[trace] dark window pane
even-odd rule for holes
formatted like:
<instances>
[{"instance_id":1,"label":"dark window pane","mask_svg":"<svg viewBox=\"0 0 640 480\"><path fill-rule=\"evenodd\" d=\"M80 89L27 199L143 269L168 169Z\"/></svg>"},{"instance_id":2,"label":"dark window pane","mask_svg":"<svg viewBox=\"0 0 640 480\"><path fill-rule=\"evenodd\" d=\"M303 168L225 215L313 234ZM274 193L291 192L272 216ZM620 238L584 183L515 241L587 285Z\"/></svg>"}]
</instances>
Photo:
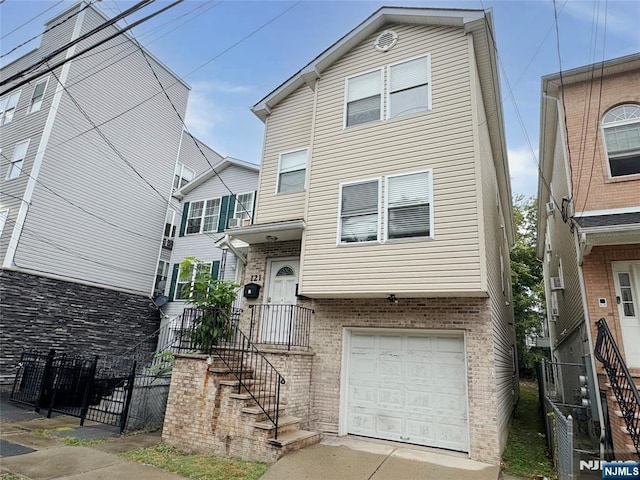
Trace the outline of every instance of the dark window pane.
<instances>
[{"instance_id":1,"label":"dark window pane","mask_svg":"<svg viewBox=\"0 0 640 480\"><path fill-rule=\"evenodd\" d=\"M636 174L640 174L640 152L638 153L623 157L610 157L610 167L612 177Z\"/></svg>"},{"instance_id":2,"label":"dark window pane","mask_svg":"<svg viewBox=\"0 0 640 480\"><path fill-rule=\"evenodd\" d=\"M347 105L347 126L351 126L378 120L380 120L380 95L370 97L361 99L350 102Z\"/></svg>"}]
</instances>

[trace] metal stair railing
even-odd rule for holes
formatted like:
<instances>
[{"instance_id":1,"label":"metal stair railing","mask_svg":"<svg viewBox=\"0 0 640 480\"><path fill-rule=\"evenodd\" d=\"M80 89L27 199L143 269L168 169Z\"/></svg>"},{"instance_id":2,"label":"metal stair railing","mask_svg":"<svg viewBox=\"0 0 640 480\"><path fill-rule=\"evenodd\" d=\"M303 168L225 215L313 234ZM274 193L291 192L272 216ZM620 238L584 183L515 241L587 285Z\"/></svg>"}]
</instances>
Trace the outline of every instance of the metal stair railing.
<instances>
[{"instance_id":1,"label":"metal stair railing","mask_svg":"<svg viewBox=\"0 0 640 480\"><path fill-rule=\"evenodd\" d=\"M595 357L602 363L610 382L611 387L617 400L628 431L639 458L640 456L640 395L615 341L604 318L600 318L596 323L598 333L595 346Z\"/></svg>"},{"instance_id":2,"label":"metal stair railing","mask_svg":"<svg viewBox=\"0 0 640 480\"><path fill-rule=\"evenodd\" d=\"M286 382L284 378L271 363L239 328L236 324L233 328L228 340L212 347L210 354L215 354L226 366L238 381L238 394L244 389L251 397L274 426L275 437L276 441L278 437L280 401L280 389Z\"/></svg>"}]
</instances>

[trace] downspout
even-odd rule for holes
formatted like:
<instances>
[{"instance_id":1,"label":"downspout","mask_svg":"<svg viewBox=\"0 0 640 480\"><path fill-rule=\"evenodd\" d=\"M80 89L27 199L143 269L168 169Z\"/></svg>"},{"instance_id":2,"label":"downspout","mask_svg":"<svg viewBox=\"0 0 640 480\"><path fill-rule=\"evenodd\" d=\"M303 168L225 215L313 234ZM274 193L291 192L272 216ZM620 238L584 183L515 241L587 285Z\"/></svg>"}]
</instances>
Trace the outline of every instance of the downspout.
<instances>
[{"instance_id":1,"label":"downspout","mask_svg":"<svg viewBox=\"0 0 640 480\"><path fill-rule=\"evenodd\" d=\"M588 307L586 288L583 271L578 228L574 228L573 235L578 275L584 319L586 329L589 353L589 359L594 377L593 379L594 385L598 390L598 394L594 395L597 404L598 418L600 425L599 448L600 446L600 458L604 457L604 440L605 436L604 425L605 425L601 400L599 393L600 387L599 387L594 345L591 329L591 324ZM562 144L563 145L568 192L573 196L572 179L570 174L567 141L564 128L559 128ZM543 98L555 101L557 105L558 125L564 125L564 113L560 99L543 91ZM573 197L568 205L573 211Z\"/></svg>"}]
</instances>

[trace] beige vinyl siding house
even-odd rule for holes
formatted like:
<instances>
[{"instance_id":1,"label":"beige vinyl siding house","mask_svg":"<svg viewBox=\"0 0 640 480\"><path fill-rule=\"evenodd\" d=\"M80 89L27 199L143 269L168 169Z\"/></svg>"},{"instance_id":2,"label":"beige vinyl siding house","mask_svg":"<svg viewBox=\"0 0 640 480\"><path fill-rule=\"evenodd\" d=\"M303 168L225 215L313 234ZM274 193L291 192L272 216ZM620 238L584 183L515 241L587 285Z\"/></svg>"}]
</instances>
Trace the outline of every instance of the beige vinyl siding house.
<instances>
[{"instance_id":1,"label":"beige vinyl siding house","mask_svg":"<svg viewBox=\"0 0 640 480\"><path fill-rule=\"evenodd\" d=\"M313 310L308 345L313 354L308 405L287 399L288 407L303 415L303 426L331 436L349 434L460 451L477 460L497 464L506 441L513 406L517 398L515 338L511 300L509 254L514 238L511 199L495 54L489 33L491 14L480 10L439 10L415 8L382 8L255 105L252 111L265 122L265 144L258 193L256 224L226 233L249 244L245 282L261 286L258 297L245 300L246 310L268 311L276 306L290 311ZM303 149L307 151L304 191L276 193L283 156ZM245 316L243 327L261 330L265 317L253 317L251 325ZM290 325L275 326L285 336L297 319L293 314ZM298 375L292 359L282 374ZM279 348L266 340L263 349Z\"/></svg>"}]
</instances>

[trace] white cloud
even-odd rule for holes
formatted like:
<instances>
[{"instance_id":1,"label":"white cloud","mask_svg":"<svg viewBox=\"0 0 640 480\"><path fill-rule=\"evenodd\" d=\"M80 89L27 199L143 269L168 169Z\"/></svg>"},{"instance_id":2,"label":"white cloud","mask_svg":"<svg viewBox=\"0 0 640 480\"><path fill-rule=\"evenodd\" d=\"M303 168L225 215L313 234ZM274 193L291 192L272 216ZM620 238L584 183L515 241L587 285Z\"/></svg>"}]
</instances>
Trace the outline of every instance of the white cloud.
<instances>
[{"instance_id":1,"label":"white cloud","mask_svg":"<svg viewBox=\"0 0 640 480\"><path fill-rule=\"evenodd\" d=\"M192 89L190 93L185 122L190 132L196 137L215 148L215 142L214 133L215 127L223 121L223 118L216 107L213 98L213 90L207 82L197 82L192 85Z\"/></svg>"},{"instance_id":2,"label":"white cloud","mask_svg":"<svg viewBox=\"0 0 640 480\"><path fill-rule=\"evenodd\" d=\"M601 36L605 26L608 32L633 39L638 39L638 16L640 13L640 3L633 1L628 1L596 2L580 0L568 0L563 9L563 13L567 13L571 16L592 26L594 18L598 25L598 29Z\"/></svg>"},{"instance_id":3,"label":"white cloud","mask_svg":"<svg viewBox=\"0 0 640 480\"><path fill-rule=\"evenodd\" d=\"M522 146L514 149L508 149L508 154L512 191L514 197L519 194L529 197L535 197L537 194L538 172L536 159L538 155L537 149L533 154L527 146Z\"/></svg>"}]
</instances>

